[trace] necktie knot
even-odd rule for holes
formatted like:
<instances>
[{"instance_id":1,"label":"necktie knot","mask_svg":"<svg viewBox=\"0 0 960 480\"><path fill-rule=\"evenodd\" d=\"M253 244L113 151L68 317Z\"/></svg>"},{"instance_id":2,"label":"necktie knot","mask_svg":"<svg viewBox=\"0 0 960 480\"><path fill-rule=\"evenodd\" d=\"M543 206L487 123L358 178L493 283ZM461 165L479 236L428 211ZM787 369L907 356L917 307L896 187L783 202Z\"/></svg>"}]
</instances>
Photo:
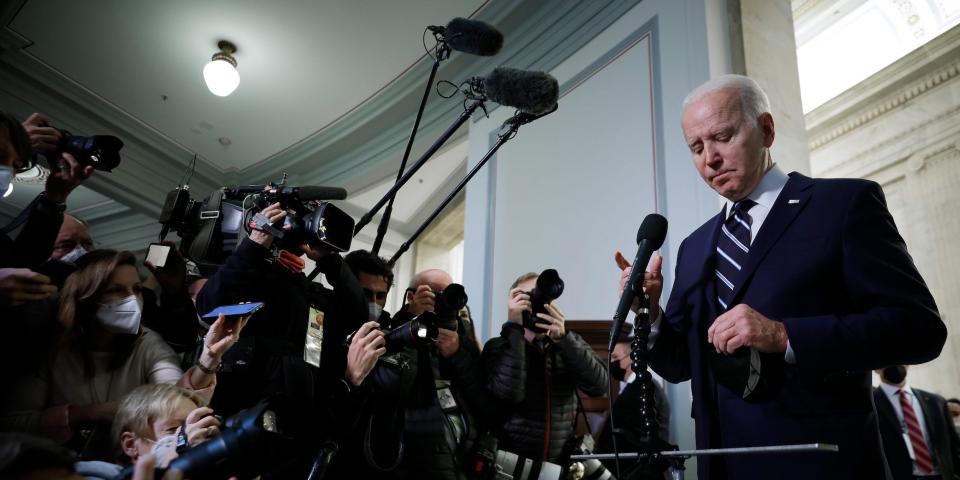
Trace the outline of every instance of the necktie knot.
<instances>
[{"instance_id":1,"label":"necktie knot","mask_svg":"<svg viewBox=\"0 0 960 480\"><path fill-rule=\"evenodd\" d=\"M732 213L746 213L758 203L748 198L744 199L734 203L732 207Z\"/></svg>"}]
</instances>

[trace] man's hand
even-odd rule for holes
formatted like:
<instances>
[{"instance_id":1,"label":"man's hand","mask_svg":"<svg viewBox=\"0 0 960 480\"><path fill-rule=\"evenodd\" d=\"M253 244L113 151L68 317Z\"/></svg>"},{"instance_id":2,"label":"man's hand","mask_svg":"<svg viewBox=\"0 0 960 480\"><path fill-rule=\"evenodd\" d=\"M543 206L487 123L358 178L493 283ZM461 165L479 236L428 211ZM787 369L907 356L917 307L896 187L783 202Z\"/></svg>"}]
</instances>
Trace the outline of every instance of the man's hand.
<instances>
[{"instance_id":1,"label":"man's hand","mask_svg":"<svg viewBox=\"0 0 960 480\"><path fill-rule=\"evenodd\" d=\"M717 353L731 354L741 346L751 347L765 353L786 352L787 336L783 323L769 319L752 308L745 304L738 304L717 318L708 330L708 342L714 345Z\"/></svg>"},{"instance_id":2,"label":"man's hand","mask_svg":"<svg viewBox=\"0 0 960 480\"><path fill-rule=\"evenodd\" d=\"M509 293L510 297L508 301L508 320L521 325L523 324L523 311L532 312L532 306L528 292L524 291L520 287L512 289Z\"/></svg>"},{"instance_id":3,"label":"man's hand","mask_svg":"<svg viewBox=\"0 0 960 480\"><path fill-rule=\"evenodd\" d=\"M150 454L146 454L139 457L136 461L132 480L155 480L155 473L156 461L154 455ZM169 469L162 475L162 480L183 480L183 473L175 469Z\"/></svg>"},{"instance_id":4,"label":"man's hand","mask_svg":"<svg viewBox=\"0 0 960 480\"><path fill-rule=\"evenodd\" d=\"M301 250L307 255L307 257L316 262L324 258L334 252L328 248L321 245L313 246L308 243L304 243L300 245Z\"/></svg>"},{"instance_id":5,"label":"man's hand","mask_svg":"<svg viewBox=\"0 0 960 480\"><path fill-rule=\"evenodd\" d=\"M57 291L50 278L46 276L27 269L1 268L0 273L0 306L13 306L46 298Z\"/></svg>"},{"instance_id":6,"label":"man's hand","mask_svg":"<svg viewBox=\"0 0 960 480\"><path fill-rule=\"evenodd\" d=\"M344 378L352 385L359 386L374 367L378 359L386 352L384 335L377 322L370 321L363 324L353 336L347 354L347 365Z\"/></svg>"},{"instance_id":7,"label":"man's hand","mask_svg":"<svg viewBox=\"0 0 960 480\"><path fill-rule=\"evenodd\" d=\"M541 321L541 326L547 330L546 335L553 340L559 340L566 335L565 328L565 317L561 311L555 306L551 304L545 304L544 307L548 312L547 314L539 313L538 312L537 317L550 323L547 325L543 325Z\"/></svg>"},{"instance_id":8,"label":"man's hand","mask_svg":"<svg viewBox=\"0 0 960 480\"><path fill-rule=\"evenodd\" d=\"M663 258L655 253L650 264L650 271L644 273L642 288L650 299L650 309L651 319L655 319L660 309L659 302L663 287L663 278L661 273ZM632 266L624 257L620 251L616 251L614 259L617 265L622 271L619 283L619 288L618 295L622 296L624 288L631 275L632 270ZM636 313L639 307L639 297L636 297L631 306L631 311Z\"/></svg>"},{"instance_id":9,"label":"man's hand","mask_svg":"<svg viewBox=\"0 0 960 480\"><path fill-rule=\"evenodd\" d=\"M186 275L186 263L173 241L167 240L160 243L170 247L169 254L166 262L163 267L157 267L150 262L143 262L147 269L151 272L165 292L176 292L185 291Z\"/></svg>"},{"instance_id":10,"label":"man's hand","mask_svg":"<svg viewBox=\"0 0 960 480\"><path fill-rule=\"evenodd\" d=\"M185 432L190 446L194 446L207 440L219 434L221 422L219 418L213 414L214 411L208 407L200 407L189 413L185 420Z\"/></svg>"},{"instance_id":11,"label":"man's hand","mask_svg":"<svg viewBox=\"0 0 960 480\"><path fill-rule=\"evenodd\" d=\"M455 354L459 349L460 346L459 341L459 335L455 331L442 328L438 328L438 336L436 342L437 347L441 355L445 358L449 358Z\"/></svg>"},{"instance_id":12,"label":"man's hand","mask_svg":"<svg viewBox=\"0 0 960 480\"><path fill-rule=\"evenodd\" d=\"M267 217L272 225L276 225L280 221L286 216L286 211L282 210L278 201L264 209L259 213L266 217ZM250 233L249 238L253 241L267 248L269 248L274 240L274 236L264 231L253 229Z\"/></svg>"},{"instance_id":13,"label":"man's hand","mask_svg":"<svg viewBox=\"0 0 960 480\"><path fill-rule=\"evenodd\" d=\"M50 161L51 172L46 181L45 191L47 198L58 203L65 203L69 193L93 174L94 170L93 166L82 166L70 153L62 153L59 159Z\"/></svg>"},{"instance_id":14,"label":"man's hand","mask_svg":"<svg viewBox=\"0 0 960 480\"><path fill-rule=\"evenodd\" d=\"M412 299L408 303L407 309L413 316L418 316L426 311L435 311L435 295L432 291L429 285L419 285L413 295Z\"/></svg>"},{"instance_id":15,"label":"man's hand","mask_svg":"<svg viewBox=\"0 0 960 480\"><path fill-rule=\"evenodd\" d=\"M55 152L62 137L60 131L48 125L49 121L42 113L37 112L32 114L22 124L30 139L31 146L34 152L45 153Z\"/></svg>"}]
</instances>

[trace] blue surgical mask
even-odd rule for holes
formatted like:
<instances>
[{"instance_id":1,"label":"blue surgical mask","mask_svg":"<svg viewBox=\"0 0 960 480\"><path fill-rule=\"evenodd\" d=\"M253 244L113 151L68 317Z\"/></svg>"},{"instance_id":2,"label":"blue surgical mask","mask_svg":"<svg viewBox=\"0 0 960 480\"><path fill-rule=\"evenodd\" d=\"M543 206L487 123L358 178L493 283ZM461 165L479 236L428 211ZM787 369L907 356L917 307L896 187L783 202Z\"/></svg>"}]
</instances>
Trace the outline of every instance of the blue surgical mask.
<instances>
[{"instance_id":1,"label":"blue surgical mask","mask_svg":"<svg viewBox=\"0 0 960 480\"><path fill-rule=\"evenodd\" d=\"M13 180L16 174L15 170L11 166L0 165L0 199L5 195Z\"/></svg>"},{"instance_id":2,"label":"blue surgical mask","mask_svg":"<svg viewBox=\"0 0 960 480\"><path fill-rule=\"evenodd\" d=\"M73 250L62 256L59 260L63 262L71 264L75 264L77 260L88 252L83 246L77 245Z\"/></svg>"}]
</instances>

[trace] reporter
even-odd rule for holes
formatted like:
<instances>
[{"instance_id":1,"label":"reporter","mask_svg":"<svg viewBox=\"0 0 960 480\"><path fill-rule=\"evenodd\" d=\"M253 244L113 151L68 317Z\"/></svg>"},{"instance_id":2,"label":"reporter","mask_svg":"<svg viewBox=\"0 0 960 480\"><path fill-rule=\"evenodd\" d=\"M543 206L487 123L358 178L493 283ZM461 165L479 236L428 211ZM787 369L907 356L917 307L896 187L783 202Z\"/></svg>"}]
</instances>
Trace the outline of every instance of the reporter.
<instances>
[{"instance_id":1,"label":"reporter","mask_svg":"<svg viewBox=\"0 0 960 480\"><path fill-rule=\"evenodd\" d=\"M113 423L111 436L115 445L120 451L121 464L135 463L139 457L151 453L158 440L164 437L175 436L174 444L179 442L194 446L218 435L220 431L221 421L207 405L207 400L193 391L169 384L151 384L138 387L125 396L120 403Z\"/></svg>"},{"instance_id":2,"label":"reporter","mask_svg":"<svg viewBox=\"0 0 960 480\"><path fill-rule=\"evenodd\" d=\"M83 447L84 458L103 458L109 450L107 434L119 400L137 386L149 383L175 383L194 390L209 400L216 383L215 370L223 355L237 340L246 320L229 322L221 316L213 325L205 338L203 352L197 364L186 372L181 370L177 356L153 331L140 324L142 304L141 289L133 255L128 252L97 250L86 255L77 261L78 270L68 278L56 308L56 324L62 331L57 349L31 374L22 374L14 389L18 393L3 400L3 427L39 433L60 442L72 441Z\"/></svg>"}]
</instances>

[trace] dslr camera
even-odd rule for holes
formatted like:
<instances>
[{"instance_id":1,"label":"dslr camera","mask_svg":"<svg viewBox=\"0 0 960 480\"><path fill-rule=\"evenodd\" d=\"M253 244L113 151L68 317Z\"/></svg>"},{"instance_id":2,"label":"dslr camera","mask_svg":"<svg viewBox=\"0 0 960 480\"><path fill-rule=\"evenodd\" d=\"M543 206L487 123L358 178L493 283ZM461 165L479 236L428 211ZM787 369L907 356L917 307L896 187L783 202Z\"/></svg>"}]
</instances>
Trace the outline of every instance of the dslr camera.
<instances>
[{"instance_id":1,"label":"dslr camera","mask_svg":"<svg viewBox=\"0 0 960 480\"><path fill-rule=\"evenodd\" d=\"M243 238L249 235L252 225L275 236L274 248L294 250L304 243L340 252L349 250L353 235L354 221L351 216L328 201L345 199L348 193L342 188L311 186L292 187L286 185L286 173L279 183L225 187L215 191L204 201L193 200L189 193L189 187L179 187L168 194L159 219L162 226L161 239L172 229L182 238L180 248L184 256L197 263L202 273L207 274L223 263ZM288 213L281 224L273 225L259 212L276 202Z\"/></svg>"},{"instance_id":2,"label":"dslr camera","mask_svg":"<svg viewBox=\"0 0 960 480\"><path fill-rule=\"evenodd\" d=\"M387 353L395 353L405 348L415 348L433 343L438 337L440 328L456 331L458 330L458 313L466 304L468 299L463 285L452 283L443 290L436 292L435 312L425 312L407 322L389 329L380 329L384 332L385 346ZM346 337L344 344L348 347L356 333L356 331Z\"/></svg>"},{"instance_id":3,"label":"dslr camera","mask_svg":"<svg viewBox=\"0 0 960 480\"><path fill-rule=\"evenodd\" d=\"M543 321L539 320L536 314L540 313L547 314L544 305L552 302L563 294L564 287L564 283L555 269L546 269L541 272L537 279L535 287L532 291L527 292L530 298L532 308L532 312L527 311L523 311L523 326L536 333L545 333L547 330L539 326Z\"/></svg>"},{"instance_id":4,"label":"dslr camera","mask_svg":"<svg viewBox=\"0 0 960 480\"><path fill-rule=\"evenodd\" d=\"M65 130L57 128L62 136L55 151L41 153L46 158L45 167L52 169L57 158L63 153L70 153L82 166L91 166L97 170L108 172L117 167L121 161L119 153L124 144L118 137L108 135L76 136Z\"/></svg>"}]
</instances>

